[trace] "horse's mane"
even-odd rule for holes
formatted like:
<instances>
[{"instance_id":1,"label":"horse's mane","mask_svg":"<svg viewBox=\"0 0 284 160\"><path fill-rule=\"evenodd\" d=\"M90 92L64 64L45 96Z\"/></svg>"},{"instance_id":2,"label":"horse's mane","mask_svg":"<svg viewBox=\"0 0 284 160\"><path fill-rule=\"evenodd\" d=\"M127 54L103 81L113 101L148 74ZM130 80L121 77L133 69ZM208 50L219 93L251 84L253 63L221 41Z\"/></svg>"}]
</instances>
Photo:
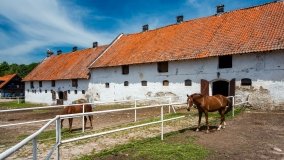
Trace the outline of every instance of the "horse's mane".
<instances>
[{"instance_id":1,"label":"horse's mane","mask_svg":"<svg viewBox=\"0 0 284 160\"><path fill-rule=\"evenodd\" d=\"M192 97L195 96L199 96L204 97L204 95L200 93L195 93L191 95Z\"/></svg>"}]
</instances>

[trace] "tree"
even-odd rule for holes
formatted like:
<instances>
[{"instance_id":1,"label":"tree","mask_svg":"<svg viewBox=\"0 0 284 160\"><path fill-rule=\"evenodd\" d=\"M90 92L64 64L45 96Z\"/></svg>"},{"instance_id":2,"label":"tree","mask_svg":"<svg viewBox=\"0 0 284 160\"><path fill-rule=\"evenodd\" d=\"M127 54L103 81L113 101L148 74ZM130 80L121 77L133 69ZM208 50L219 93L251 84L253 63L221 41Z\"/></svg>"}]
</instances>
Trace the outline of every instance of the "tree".
<instances>
[{"instance_id":1,"label":"tree","mask_svg":"<svg viewBox=\"0 0 284 160\"><path fill-rule=\"evenodd\" d=\"M0 63L0 76L4 76L6 73L7 75L7 73L9 70L9 64L5 61L2 63Z\"/></svg>"}]
</instances>

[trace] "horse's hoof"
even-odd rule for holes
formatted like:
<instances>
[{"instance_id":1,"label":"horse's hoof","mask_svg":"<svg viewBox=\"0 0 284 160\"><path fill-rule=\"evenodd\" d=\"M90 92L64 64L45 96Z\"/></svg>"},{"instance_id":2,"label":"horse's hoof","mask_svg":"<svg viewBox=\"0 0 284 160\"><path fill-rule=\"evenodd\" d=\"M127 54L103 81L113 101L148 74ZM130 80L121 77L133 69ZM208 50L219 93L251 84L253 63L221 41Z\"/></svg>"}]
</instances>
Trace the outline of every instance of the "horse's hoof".
<instances>
[{"instance_id":1,"label":"horse's hoof","mask_svg":"<svg viewBox=\"0 0 284 160\"><path fill-rule=\"evenodd\" d=\"M206 132L208 135L209 131L209 130L207 130Z\"/></svg>"},{"instance_id":2,"label":"horse's hoof","mask_svg":"<svg viewBox=\"0 0 284 160\"><path fill-rule=\"evenodd\" d=\"M199 132L199 129L197 127L196 132Z\"/></svg>"},{"instance_id":3,"label":"horse's hoof","mask_svg":"<svg viewBox=\"0 0 284 160\"><path fill-rule=\"evenodd\" d=\"M225 126L222 126L222 129L225 129Z\"/></svg>"}]
</instances>

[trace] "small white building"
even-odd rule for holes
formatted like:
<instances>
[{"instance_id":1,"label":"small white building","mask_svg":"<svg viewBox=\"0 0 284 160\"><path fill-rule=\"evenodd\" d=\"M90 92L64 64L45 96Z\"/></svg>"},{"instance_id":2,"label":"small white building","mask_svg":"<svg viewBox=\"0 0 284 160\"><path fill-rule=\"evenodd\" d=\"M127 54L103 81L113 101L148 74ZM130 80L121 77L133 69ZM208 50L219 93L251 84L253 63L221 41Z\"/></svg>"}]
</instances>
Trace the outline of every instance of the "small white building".
<instances>
[{"instance_id":1,"label":"small white building","mask_svg":"<svg viewBox=\"0 0 284 160\"><path fill-rule=\"evenodd\" d=\"M100 54L107 46L98 46L95 41L92 48L81 50L77 50L77 47L74 47L72 52L64 54L60 51L55 55L49 51L47 57L30 73L22 80L25 81L25 100L29 102L41 103L52 104L69 104L73 102L71 101L77 100L82 98L87 99L86 93L88 89L90 74L88 67Z\"/></svg>"},{"instance_id":2,"label":"small white building","mask_svg":"<svg viewBox=\"0 0 284 160\"><path fill-rule=\"evenodd\" d=\"M260 107L264 106L283 107L284 103L284 6L283 2L273 2L264 5L228 12L222 12L212 16L186 21L179 16L175 24L152 30L148 30L148 25L144 26L142 33L128 34L121 34L102 54L102 55L91 64L91 77L89 82L88 93L94 100L107 101L154 97L168 95L174 95L184 97L180 100L185 100L186 94L190 94L198 92L207 95L222 94L227 96L236 94L248 98L252 105Z\"/></svg>"}]
</instances>

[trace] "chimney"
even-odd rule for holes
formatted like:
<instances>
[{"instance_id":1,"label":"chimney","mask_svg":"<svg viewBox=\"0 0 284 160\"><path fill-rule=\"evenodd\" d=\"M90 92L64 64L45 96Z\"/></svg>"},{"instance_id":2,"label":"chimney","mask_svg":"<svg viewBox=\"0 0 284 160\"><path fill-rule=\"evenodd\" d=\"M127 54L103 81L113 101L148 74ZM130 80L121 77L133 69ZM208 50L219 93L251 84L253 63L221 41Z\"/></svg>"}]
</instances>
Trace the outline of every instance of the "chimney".
<instances>
[{"instance_id":1,"label":"chimney","mask_svg":"<svg viewBox=\"0 0 284 160\"><path fill-rule=\"evenodd\" d=\"M222 4L223 5L218 5L217 8L217 14L220 14L224 12L224 5Z\"/></svg>"},{"instance_id":2,"label":"chimney","mask_svg":"<svg viewBox=\"0 0 284 160\"><path fill-rule=\"evenodd\" d=\"M96 48L98 46L98 42L93 42L93 48Z\"/></svg>"},{"instance_id":3,"label":"chimney","mask_svg":"<svg viewBox=\"0 0 284 160\"><path fill-rule=\"evenodd\" d=\"M145 25L143 25L142 30L143 32L148 31L149 25L147 24Z\"/></svg>"},{"instance_id":4,"label":"chimney","mask_svg":"<svg viewBox=\"0 0 284 160\"><path fill-rule=\"evenodd\" d=\"M57 52L57 56L58 55L62 54L62 50L58 50Z\"/></svg>"},{"instance_id":5,"label":"chimney","mask_svg":"<svg viewBox=\"0 0 284 160\"><path fill-rule=\"evenodd\" d=\"M183 15L178 16L176 17L177 23L178 24L183 22Z\"/></svg>"},{"instance_id":6,"label":"chimney","mask_svg":"<svg viewBox=\"0 0 284 160\"><path fill-rule=\"evenodd\" d=\"M54 54L53 53L52 51L48 49L47 52L47 57L49 57Z\"/></svg>"},{"instance_id":7,"label":"chimney","mask_svg":"<svg viewBox=\"0 0 284 160\"><path fill-rule=\"evenodd\" d=\"M72 52L78 51L76 50L78 49L77 46L74 46L72 50Z\"/></svg>"}]
</instances>

